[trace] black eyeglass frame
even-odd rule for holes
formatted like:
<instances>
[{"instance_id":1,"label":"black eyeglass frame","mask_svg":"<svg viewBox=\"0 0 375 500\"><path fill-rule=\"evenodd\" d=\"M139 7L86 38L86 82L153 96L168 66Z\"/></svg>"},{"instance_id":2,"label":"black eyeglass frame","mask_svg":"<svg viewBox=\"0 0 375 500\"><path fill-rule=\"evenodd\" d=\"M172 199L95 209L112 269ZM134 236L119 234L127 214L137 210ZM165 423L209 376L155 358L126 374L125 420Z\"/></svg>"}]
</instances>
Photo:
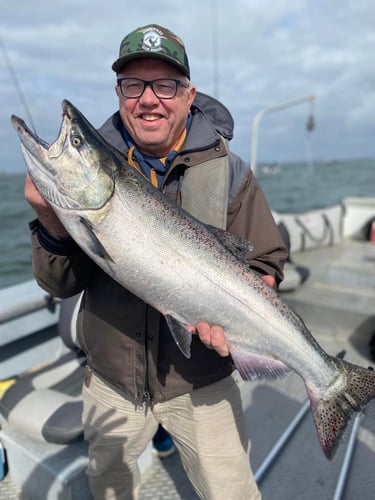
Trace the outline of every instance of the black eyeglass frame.
<instances>
[{"instance_id":1,"label":"black eyeglass frame","mask_svg":"<svg viewBox=\"0 0 375 500\"><path fill-rule=\"evenodd\" d=\"M123 77L125 78L117 78L117 85L119 86L121 93L125 98L130 99L134 99L138 98L142 96L147 86L150 86L155 95L159 99L171 99L175 97L177 93L179 85L189 89L189 84L178 79L168 78L160 78L153 80L145 80L137 78ZM176 85L175 91L173 95L168 97L160 97L155 91L154 87L154 83L160 81L170 81L175 83ZM122 82L126 80L131 80L143 83L143 88L140 94L136 96L130 96L132 97L127 96L123 93Z\"/></svg>"}]
</instances>

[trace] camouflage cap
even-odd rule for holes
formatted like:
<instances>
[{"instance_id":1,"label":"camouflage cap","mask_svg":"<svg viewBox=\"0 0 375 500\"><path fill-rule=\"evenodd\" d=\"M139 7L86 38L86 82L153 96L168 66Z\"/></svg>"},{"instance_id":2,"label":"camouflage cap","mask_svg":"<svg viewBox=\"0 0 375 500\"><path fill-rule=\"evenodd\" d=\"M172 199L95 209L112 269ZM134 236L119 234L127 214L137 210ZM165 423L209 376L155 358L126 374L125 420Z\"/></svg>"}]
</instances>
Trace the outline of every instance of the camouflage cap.
<instances>
[{"instance_id":1,"label":"camouflage cap","mask_svg":"<svg viewBox=\"0 0 375 500\"><path fill-rule=\"evenodd\" d=\"M182 40L169 30L155 24L151 24L137 29L125 36L121 43L119 53L119 58L113 63L112 68L118 74L127 62L135 59L148 57L160 59L170 63L176 67L185 75L190 79L190 72L188 60Z\"/></svg>"}]
</instances>

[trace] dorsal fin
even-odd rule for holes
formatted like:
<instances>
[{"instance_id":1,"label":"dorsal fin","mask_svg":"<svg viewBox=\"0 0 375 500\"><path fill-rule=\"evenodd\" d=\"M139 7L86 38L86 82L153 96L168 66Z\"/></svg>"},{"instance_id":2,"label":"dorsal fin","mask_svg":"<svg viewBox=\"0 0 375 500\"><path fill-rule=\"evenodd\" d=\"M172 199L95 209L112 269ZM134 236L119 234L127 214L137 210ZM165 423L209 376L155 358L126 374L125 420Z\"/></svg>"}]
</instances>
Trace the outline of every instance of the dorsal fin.
<instances>
[{"instance_id":1,"label":"dorsal fin","mask_svg":"<svg viewBox=\"0 0 375 500\"><path fill-rule=\"evenodd\" d=\"M248 241L243 238L233 234L220 228L215 227L207 224L207 227L216 237L234 256L243 261L246 261L246 257L247 253L253 250L253 245Z\"/></svg>"}]
</instances>

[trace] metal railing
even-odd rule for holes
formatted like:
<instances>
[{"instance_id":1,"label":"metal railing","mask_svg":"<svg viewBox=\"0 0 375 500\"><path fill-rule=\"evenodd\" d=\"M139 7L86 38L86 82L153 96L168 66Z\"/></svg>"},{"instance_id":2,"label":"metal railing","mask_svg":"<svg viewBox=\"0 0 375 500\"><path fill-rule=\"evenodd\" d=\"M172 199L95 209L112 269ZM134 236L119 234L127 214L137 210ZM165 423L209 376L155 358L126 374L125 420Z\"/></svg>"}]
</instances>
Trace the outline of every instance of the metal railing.
<instances>
[{"instance_id":1,"label":"metal railing","mask_svg":"<svg viewBox=\"0 0 375 500\"><path fill-rule=\"evenodd\" d=\"M11 321L35 312L44 309L46 309L54 314L57 303L61 300L56 298L51 295L46 294L42 297L26 303L20 304L16 304L5 311L0 312L0 325L4 324Z\"/></svg>"},{"instance_id":2,"label":"metal railing","mask_svg":"<svg viewBox=\"0 0 375 500\"><path fill-rule=\"evenodd\" d=\"M309 102L312 104L316 99L316 95L310 95L285 102L278 105L271 106L263 109L258 112L255 116L252 126L251 135L251 168L254 174L256 173L257 161L258 131L259 127L261 121L266 114L273 112L280 111L284 109L298 105L305 102ZM310 115L307 125L308 130L313 130L313 122L312 115Z\"/></svg>"}]
</instances>

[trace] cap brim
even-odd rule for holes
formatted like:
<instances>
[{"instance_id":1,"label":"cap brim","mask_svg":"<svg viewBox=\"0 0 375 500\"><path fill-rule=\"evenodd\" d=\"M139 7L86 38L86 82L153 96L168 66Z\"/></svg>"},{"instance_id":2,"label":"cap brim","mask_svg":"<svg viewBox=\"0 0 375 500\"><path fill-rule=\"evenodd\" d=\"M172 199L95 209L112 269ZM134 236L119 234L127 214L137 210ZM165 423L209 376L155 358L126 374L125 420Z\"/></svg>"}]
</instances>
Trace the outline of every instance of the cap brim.
<instances>
[{"instance_id":1,"label":"cap brim","mask_svg":"<svg viewBox=\"0 0 375 500\"><path fill-rule=\"evenodd\" d=\"M185 67L182 66L177 63L176 60L165 55L152 52L137 52L135 53L129 54L119 58L112 64L112 70L117 73L120 73L126 64L131 61L137 59L151 58L156 59L162 60L174 66L186 76L190 79L190 76Z\"/></svg>"}]
</instances>

